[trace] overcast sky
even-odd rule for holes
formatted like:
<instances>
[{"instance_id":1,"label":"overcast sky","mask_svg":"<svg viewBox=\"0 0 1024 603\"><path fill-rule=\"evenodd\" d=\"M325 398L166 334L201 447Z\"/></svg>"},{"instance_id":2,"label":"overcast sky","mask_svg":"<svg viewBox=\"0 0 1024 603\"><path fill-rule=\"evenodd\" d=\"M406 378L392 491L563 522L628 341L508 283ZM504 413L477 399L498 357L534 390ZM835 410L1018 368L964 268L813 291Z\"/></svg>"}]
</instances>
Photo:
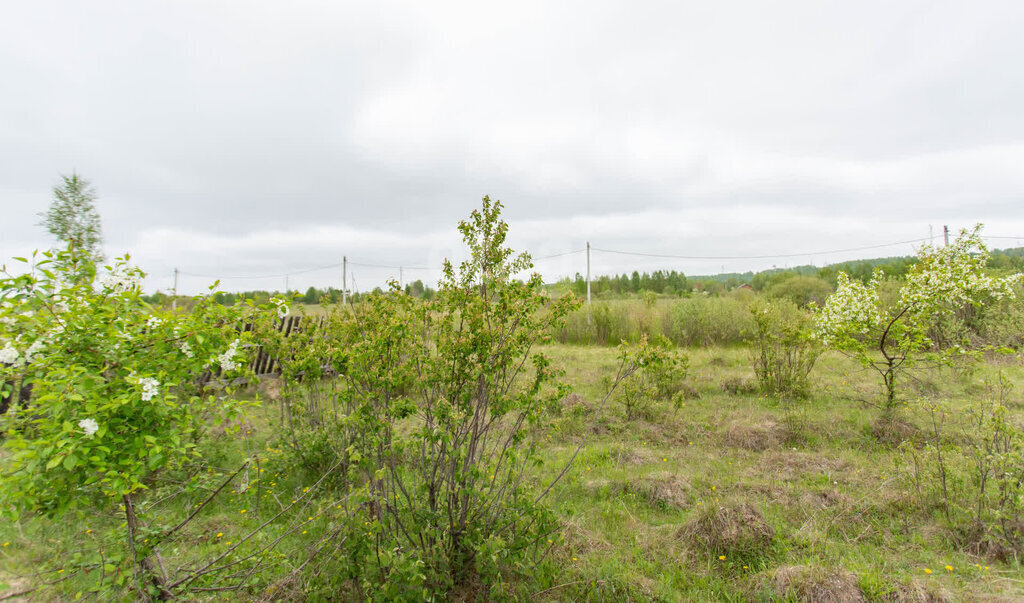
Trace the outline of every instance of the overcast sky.
<instances>
[{"instance_id":1,"label":"overcast sky","mask_svg":"<svg viewBox=\"0 0 1024 603\"><path fill-rule=\"evenodd\" d=\"M909 253L911 244L858 252L819 253L926 237L930 231L985 222L987 235L1024 236L1024 2L932 1L498 2L120 2L6 2L0 18L0 258L52 244L36 216L47 208L60 175L75 170L97 186L108 255L126 252L151 275L148 288L170 289L173 270L225 277L292 273L341 261L431 267L462 253L455 225L487 194L504 202L513 246L544 256L585 247L692 256L803 255L807 257L713 260L675 260L593 253L594 273L663 268L701 274ZM548 279L585 270L583 253L537 262ZM340 268L291 275L292 288L340 284ZM374 287L397 270L352 265L358 289ZM284 277L223 280L223 288L284 288ZM196 292L212 279L182 276L181 290ZM436 281L437 272L408 269L403 277ZM995 248L1022 244L1001 238Z\"/></svg>"}]
</instances>

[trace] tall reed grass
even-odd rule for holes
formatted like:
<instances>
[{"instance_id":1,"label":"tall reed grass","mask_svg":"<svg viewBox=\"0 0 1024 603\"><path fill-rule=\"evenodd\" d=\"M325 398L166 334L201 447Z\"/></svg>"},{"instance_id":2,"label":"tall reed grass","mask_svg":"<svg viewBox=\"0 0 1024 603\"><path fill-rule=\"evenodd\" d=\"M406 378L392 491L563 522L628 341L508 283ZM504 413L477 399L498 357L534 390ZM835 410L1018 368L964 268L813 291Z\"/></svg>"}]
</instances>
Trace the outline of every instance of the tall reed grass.
<instances>
[{"instance_id":1,"label":"tall reed grass","mask_svg":"<svg viewBox=\"0 0 1024 603\"><path fill-rule=\"evenodd\" d=\"M569 316L564 326L552 333L555 340L563 343L578 344L616 345L623 341L634 343L644 335L650 337L661 335L681 346L733 345L744 342L753 331L754 325L746 300L729 297L696 297L673 300L659 300L654 303L637 299L595 301L590 307L584 306Z\"/></svg>"}]
</instances>

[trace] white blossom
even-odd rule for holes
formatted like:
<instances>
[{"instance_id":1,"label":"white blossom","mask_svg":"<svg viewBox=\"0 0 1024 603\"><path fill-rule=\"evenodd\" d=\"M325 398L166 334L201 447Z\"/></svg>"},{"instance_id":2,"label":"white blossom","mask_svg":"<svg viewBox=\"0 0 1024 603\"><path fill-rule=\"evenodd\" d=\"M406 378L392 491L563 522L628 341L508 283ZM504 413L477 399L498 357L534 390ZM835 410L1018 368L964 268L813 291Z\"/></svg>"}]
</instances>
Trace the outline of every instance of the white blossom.
<instances>
[{"instance_id":1,"label":"white blossom","mask_svg":"<svg viewBox=\"0 0 1024 603\"><path fill-rule=\"evenodd\" d=\"M24 361L28 364L32 363L35 355L42 351L45 346L45 340L41 338L33 342L26 351L24 355Z\"/></svg>"},{"instance_id":2,"label":"white blossom","mask_svg":"<svg viewBox=\"0 0 1024 603\"><path fill-rule=\"evenodd\" d=\"M117 265L102 278L101 284L104 289L115 293L140 289L142 285L142 273L139 269L135 269L121 265Z\"/></svg>"},{"instance_id":3,"label":"white blossom","mask_svg":"<svg viewBox=\"0 0 1024 603\"><path fill-rule=\"evenodd\" d=\"M278 297L270 298L270 302L277 306L277 314L279 318L284 318L290 313L290 309L285 299Z\"/></svg>"},{"instance_id":4,"label":"white blossom","mask_svg":"<svg viewBox=\"0 0 1024 603\"><path fill-rule=\"evenodd\" d=\"M164 322L160 318L153 316L147 320L147 327L151 329L156 328Z\"/></svg>"},{"instance_id":5,"label":"white blossom","mask_svg":"<svg viewBox=\"0 0 1024 603\"><path fill-rule=\"evenodd\" d=\"M8 341L3 349L0 349L0 364L17 364L20 356L20 354L10 341Z\"/></svg>"},{"instance_id":6,"label":"white blossom","mask_svg":"<svg viewBox=\"0 0 1024 603\"><path fill-rule=\"evenodd\" d=\"M188 358L193 358L194 354L193 350L188 342L183 341L178 344L179 350Z\"/></svg>"},{"instance_id":7,"label":"white blossom","mask_svg":"<svg viewBox=\"0 0 1024 603\"><path fill-rule=\"evenodd\" d=\"M141 397L143 401L149 401L158 395L159 391L158 389L159 383L155 378L146 377L138 379L138 383L143 389Z\"/></svg>"},{"instance_id":8,"label":"white blossom","mask_svg":"<svg viewBox=\"0 0 1024 603\"><path fill-rule=\"evenodd\" d=\"M234 370L238 368L238 364L235 359L240 341L237 338L227 349L225 352L217 357L217 361L218 361L222 370L226 372Z\"/></svg>"},{"instance_id":9,"label":"white blossom","mask_svg":"<svg viewBox=\"0 0 1024 603\"><path fill-rule=\"evenodd\" d=\"M85 433L86 437L91 437L98 431L99 427L96 421L92 418L87 418L79 421L78 425Z\"/></svg>"}]
</instances>

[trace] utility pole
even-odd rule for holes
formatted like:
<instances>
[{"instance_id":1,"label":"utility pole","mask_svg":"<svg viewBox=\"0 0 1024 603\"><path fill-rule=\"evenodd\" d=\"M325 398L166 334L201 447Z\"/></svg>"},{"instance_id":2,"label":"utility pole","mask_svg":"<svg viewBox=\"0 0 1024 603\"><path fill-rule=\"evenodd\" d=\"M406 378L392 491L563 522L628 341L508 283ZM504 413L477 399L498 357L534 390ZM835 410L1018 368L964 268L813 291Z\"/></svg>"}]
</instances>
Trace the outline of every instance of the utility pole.
<instances>
[{"instance_id":1,"label":"utility pole","mask_svg":"<svg viewBox=\"0 0 1024 603\"><path fill-rule=\"evenodd\" d=\"M404 287L403 286L403 269L400 265L399 268L399 280L400 288Z\"/></svg>"},{"instance_id":2,"label":"utility pole","mask_svg":"<svg viewBox=\"0 0 1024 603\"><path fill-rule=\"evenodd\" d=\"M949 229L948 225L944 225L943 227L944 233L944 240L945 246L949 246Z\"/></svg>"},{"instance_id":3,"label":"utility pole","mask_svg":"<svg viewBox=\"0 0 1024 603\"><path fill-rule=\"evenodd\" d=\"M343 256L343 276L342 299L342 305L344 306L346 303L347 277L347 256Z\"/></svg>"},{"instance_id":4,"label":"utility pole","mask_svg":"<svg viewBox=\"0 0 1024 603\"><path fill-rule=\"evenodd\" d=\"M591 257L590 259L591 247L589 240L586 245L586 281L587 303L587 315L588 325L590 324L591 318Z\"/></svg>"},{"instance_id":5,"label":"utility pole","mask_svg":"<svg viewBox=\"0 0 1024 603\"><path fill-rule=\"evenodd\" d=\"M289 292L290 289L289 284L289 275L285 275L285 295L287 296Z\"/></svg>"},{"instance_id":6,"label":"utility pole","mask_svg":"<svg viewBox=\"0 0 1024 603\"><path fill-rule=\"evenodd\" d=\"M933 225L929 224L929 241L931 245L934 245L934 238Z\"/></svg>"},{"instance_id":7,"label":"utility pole","mask_svg":"<svg viewBox=\"0 0 1024 603\"><path fill-rule=\"evenodd\" d=\"M172 310L176 310L177 293L178 287L178 281L179 271L176 267L174 270L174 281L172 297Z\"/></svg>"}]
</instances>

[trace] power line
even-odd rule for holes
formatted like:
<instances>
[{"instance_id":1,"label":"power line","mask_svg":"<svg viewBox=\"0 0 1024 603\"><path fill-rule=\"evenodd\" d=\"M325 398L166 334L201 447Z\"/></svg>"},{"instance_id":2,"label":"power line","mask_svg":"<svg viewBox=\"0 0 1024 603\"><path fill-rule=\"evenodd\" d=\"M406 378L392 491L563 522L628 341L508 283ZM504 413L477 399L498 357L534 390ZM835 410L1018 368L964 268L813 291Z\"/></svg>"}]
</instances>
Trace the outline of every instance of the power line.
<instances>
[{"instance_id":1,"label":"power line","mask_svg":"<svg viewBox=\"0 0 1024 603\"><path fill-rule=\"evenodd\" d=\"M339 262L334 264L290 271L285 273L256 275L231 275L219 276L215 275L194 273L179 270L179 274L184 275L201 278L228 279L250 279L273 278L279 278L334 268L340 267L343 263Z\"/></svg>"},{"instance_id":2,"label":"power line","mask_svg":"<svg viewBox=\"0 0 1024 603\"><path fill-rule=\"evenodd\" d=\"M929 241L929 237L874 245L832 250L782 254L706 256L696 255L666 254L628 251L591 247L591 251L621 255L658 258L690 260L746 260L787 258L817 256L868 250ZM281 278L342 267L344 261L330 264L272 274L250 275L217 275L178 271L179 275L223 280L234 279L260 279ZM426 271L441 270L443 267L407 265L395 265L361 262L349 260L347 264L364 267L400 270L422 270ZM531 258L534 262L584 253L587 249L583 248ZM981 237L987 239L1024 240L1022 236L1006 236L985 235Z\"/></svg>"},{"instance_id":3,"label":"power line","mask_svg":"<svg viewBox=\"0 0 1024 603\"><path fill-rule=\"evenodd\" d=\"M351 261L347 262L351 265L376 268L398 269L421 270L440 270L440 267L420 266L398 265L389 265L357 262L349 260Z\"/></svg>"},{"instance_id":4,"label":"power line","mask_svg":"<svg viewBox=\"0 0 1024 603\"><path fill-rule=\"evenodd\" d=\"M549 259L571 255L583 253L587 250L585 248L550 255L538 257L531 257L531 259L536 261Z\"/></svg>"},{"instance_id":5,"label":"power line","mask_svg":"<svg viewBox=\"0 0 1024 603\"><path fill-rule=\"evenodd\" d=\"M766 259L800 257L841 253L874 249L900 245L924 242L928 238L923 238L876 245L834 250L782 254L735 256L698 256L633 252L592 247L593 251L623 255L693 260L734 260L757 259Z\"/></svg>"}]
</instances>

